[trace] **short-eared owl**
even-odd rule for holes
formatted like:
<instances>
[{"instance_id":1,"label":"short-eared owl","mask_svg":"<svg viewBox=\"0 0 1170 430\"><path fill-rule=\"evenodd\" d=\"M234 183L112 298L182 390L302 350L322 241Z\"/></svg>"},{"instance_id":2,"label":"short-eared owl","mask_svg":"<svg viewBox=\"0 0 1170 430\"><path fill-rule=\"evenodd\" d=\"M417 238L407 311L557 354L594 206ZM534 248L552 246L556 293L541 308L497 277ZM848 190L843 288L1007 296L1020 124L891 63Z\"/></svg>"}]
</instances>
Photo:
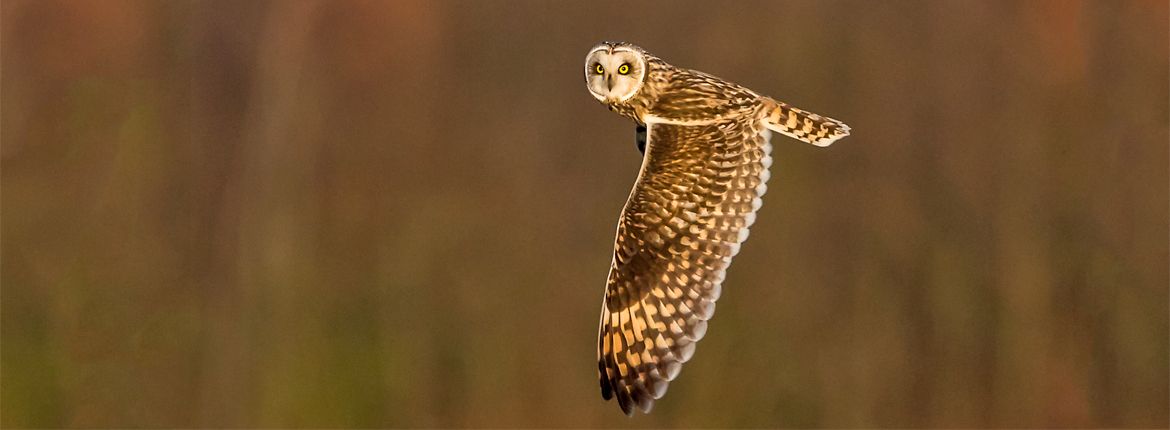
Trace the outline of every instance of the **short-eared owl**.
<instances>
[{"instance_id":1,"label":"short-eared owl","mask_svg":"<svg viewBox=\"0 0 1170 430\"><path fill-rule=\"evenodd\" d=\"M839 121L807 112L705 73L675 67L631 44L606 42L588 52L583 72L589 93L612 110L636 122L639 149L645 151L640 171L619 220L614 251L601 314L598 347L598 365L602 395L606 400L616 396L622 411L631 416L636 408L648 412L693 354L696 342L704 336L729 265L747 236L761 203L772 162L769 142L772 131L818 146L826 146L849 134L849 128Z\"/></svg>"}]
</instances>

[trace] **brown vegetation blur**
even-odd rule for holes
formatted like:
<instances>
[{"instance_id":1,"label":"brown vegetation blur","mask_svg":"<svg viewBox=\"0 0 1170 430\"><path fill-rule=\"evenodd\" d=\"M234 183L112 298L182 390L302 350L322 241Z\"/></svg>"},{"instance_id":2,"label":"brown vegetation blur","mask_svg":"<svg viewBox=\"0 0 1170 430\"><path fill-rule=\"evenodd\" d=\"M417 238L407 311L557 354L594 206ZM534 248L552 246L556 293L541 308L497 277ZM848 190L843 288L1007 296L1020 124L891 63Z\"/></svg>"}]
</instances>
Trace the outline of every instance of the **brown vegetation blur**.
<instances>
[{"instance_id":1,"label":"brown vegetation blur","mask_svg":"<svg viewBox=\"0 0 1170 430\"><path fill-rule=\"evenodd\" d=\"M790 2L298 1L3 1L2 6L2 422L3 427L778 427L1063 427L1168 425L1168 18L1166 1L800 1ZM589 46L606 39L633 41L676 65L700 69L852 125L854 135L825 150L777 137L770 190L756 227L731 271L708 336L652 415L628 419L599 397L594 360L597 317L618 213L640 166L631 123L607 111L584 90L581 63Z\"/></svg>"}]
</instances>

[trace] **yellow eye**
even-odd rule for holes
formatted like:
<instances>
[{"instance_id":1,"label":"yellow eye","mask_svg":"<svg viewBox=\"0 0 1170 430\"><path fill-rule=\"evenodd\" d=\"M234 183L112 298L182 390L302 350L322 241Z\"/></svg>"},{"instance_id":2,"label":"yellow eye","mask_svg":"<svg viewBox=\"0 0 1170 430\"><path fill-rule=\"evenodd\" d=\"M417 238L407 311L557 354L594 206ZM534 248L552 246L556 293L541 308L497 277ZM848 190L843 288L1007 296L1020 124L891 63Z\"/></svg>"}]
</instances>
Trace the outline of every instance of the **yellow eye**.
<instances>
[{"instance_id":1,"label":"yellow eye","mask_svg":"<svg viewBox=\"0 0 1170 430\"><path fill-rule=\"evenodd\" d=\"M602 65L599 63L595 65L594 72L599 75L604 73L604 69Z\"/></svg>"},{"instance_id":2,"label":"yellow eye","mask_svg":"<svg viewBox=\"0 0 1170 430\"><path fill-rule=\"evenodd\" d=\"M630 71L630 67L628 63L624 63L626 64L623 64L619 67L618 72L619 74L624 75L628 74Z\"/></svg>"}]
</instances>

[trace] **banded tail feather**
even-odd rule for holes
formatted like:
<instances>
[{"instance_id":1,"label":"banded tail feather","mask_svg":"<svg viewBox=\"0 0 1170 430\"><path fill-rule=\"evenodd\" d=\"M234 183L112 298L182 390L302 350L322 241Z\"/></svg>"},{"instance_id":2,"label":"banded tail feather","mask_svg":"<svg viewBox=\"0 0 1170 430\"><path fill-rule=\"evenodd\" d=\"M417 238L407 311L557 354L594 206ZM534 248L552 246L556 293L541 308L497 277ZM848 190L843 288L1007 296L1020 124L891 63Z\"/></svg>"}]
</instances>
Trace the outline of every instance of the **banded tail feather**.
<instances>
[{"instance_id":1,"label":"banded tail feather","mask_svg":"<svg viewBox=\"0 0 1170 430\"><path fill-rule=\"evenodd\" d=\"M775 106L766 111L765 124L768 129L813 145L824 147L850 134L850 127L840 121L796 108L782 102L771 100Z\"/></svg>"}]
</instances>

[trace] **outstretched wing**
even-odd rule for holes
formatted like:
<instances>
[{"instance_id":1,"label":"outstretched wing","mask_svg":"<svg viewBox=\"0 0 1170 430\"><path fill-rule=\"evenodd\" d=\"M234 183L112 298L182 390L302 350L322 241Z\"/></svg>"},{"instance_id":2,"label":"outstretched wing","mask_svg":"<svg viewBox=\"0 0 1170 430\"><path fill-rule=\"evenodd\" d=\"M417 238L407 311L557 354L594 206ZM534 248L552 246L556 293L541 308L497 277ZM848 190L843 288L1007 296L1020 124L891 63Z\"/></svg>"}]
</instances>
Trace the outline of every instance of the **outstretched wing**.
<instances>
[{"instance_id":1,"label":"outstretched wing","mask_svg":"<svg viewBox=\"0 0 1170 430\"><path fill-rule=\"evenodd\" d=\"M683 363L691 358L697 341L703 337L719 296L726 269L746 238L764 194L771 164L769 136L760 117L741 117L703 125L648 124L648 146L638 178L619 220L614 256L608 279L599 328L598 363L602 396L607 400L614 396L625 413L632 416L635 407L646 413L665 392L669 381L676 377Z\"/></svg>"}]
</instances>

